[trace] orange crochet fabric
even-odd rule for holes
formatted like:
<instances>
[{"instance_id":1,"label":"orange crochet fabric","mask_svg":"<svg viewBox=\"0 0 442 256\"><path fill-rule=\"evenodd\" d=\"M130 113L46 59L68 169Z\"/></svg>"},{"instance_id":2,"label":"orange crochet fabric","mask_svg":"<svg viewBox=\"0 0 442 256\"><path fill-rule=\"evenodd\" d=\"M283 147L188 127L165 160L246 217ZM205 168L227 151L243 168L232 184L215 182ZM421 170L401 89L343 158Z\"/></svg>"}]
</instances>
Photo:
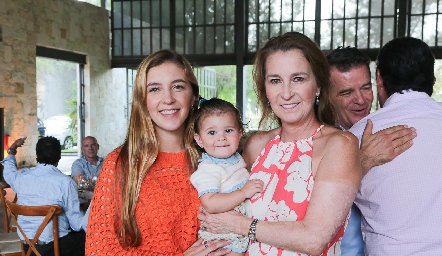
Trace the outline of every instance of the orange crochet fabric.
<instances>
[{"instance_id":1,"label":"orange crochet fabric","mask_svg":"<svg viewBox=\"0 0 442 256\"><path fill-rule=\"evenodd\" d=\"M199 224L197 218L199 203L197 192L190 183L185 152L175 153L168 153L160 152L154 164L143 181L135 214L142 238L141 244L137 247L122 248L117 237L115 227L121 223L114 223L114 217L121 206L115 204L114 194L119 188L114 188L114 172L120 167L115 163L121 149L116 149L106 157L95 189L88 222L86 242L86 255L180 255L196 241Z\"/></svg>"}]
</instances>

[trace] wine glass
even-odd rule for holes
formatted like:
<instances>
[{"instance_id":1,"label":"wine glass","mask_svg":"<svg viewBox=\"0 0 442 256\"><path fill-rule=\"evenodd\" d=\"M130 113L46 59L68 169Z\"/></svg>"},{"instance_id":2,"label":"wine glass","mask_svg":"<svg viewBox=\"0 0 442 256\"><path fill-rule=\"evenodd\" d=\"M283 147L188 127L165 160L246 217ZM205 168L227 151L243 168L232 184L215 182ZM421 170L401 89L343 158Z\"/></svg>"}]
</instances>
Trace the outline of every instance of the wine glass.
<instances>
[{"instance_id":1,"label":"wine glass","mask_svg":"<svg viewBox=\"0 0 442 256\"><path fill-rule=\"evenodd\" d=\"M83 192L83 190L87 189L89 185L89 182L85 176L81 176L80 179L79 185L78 185L79 187L79 191L82 192Z\"/></svg>"},{"instance_id":2,"label":"wine glass","mask_svg":"<svg viewBox=\"0 0 442 256\"><path fill-rule=\"evenodd\" d=\"M98 177L94 175L93 175L91 179L91 182L92 188L95 188L95 186L97 182Z\"/></svg>"}]
</instances>

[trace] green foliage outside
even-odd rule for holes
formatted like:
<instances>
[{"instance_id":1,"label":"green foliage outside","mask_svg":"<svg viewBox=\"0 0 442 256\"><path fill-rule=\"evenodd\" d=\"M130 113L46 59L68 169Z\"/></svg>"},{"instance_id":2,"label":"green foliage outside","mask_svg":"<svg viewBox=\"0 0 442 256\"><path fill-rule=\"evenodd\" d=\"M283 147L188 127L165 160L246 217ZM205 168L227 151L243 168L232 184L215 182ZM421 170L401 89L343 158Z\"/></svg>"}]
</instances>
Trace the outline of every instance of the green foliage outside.
<instances>
[{"instance_id":1,"label":"green foliage outside","mask_svg":"<svg viewBox=\"0 0 442 256\"><path fill-rule=\"evenodd\" d=\"M216 73L216 97L223 99L235 105L236 103L236 66L214 66L210 68L215 69Z\"/></svg>"},{"instance_id":2,"label":"green foliage outside","mask_svg":"<svg viewBox=\"0 0 442 256\"><path fill-rule=\"evenodd\" d=\"M223 99L230 102L236 106L236 67L232 65L233 66L212 66L211 68L216 69L216 82L217 92L216 97ZM244 110L245 115L243 118L243 122L247 124L246 130L256 130L258 126L259 118L260 118L258 109L257 104L257 100L256 95L253 89L252 68L253 66L249 65L245 67L245 73L246 95L247 100L244 104L245 112Z\"/></svg>"}]
</instances>

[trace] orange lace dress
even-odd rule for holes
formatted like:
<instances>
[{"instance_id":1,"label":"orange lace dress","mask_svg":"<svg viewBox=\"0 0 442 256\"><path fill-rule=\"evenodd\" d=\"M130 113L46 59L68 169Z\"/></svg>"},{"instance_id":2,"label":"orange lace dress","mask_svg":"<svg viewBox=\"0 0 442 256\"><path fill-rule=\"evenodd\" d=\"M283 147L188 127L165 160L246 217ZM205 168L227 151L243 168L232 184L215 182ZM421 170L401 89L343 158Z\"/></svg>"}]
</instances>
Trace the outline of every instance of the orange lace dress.
<instances>
[{"instance_id":1,"label":"orange lace dress","mask_svg":"<svg viewBox=\"0 0 442 256\"><path fill-rule=\"evenodd\" d=\"M309 203L311 194L314 188L314 180L312 169L313 138L323 126L321 126L308 138L299 141L283 142L278 134L274 139L269 142L260 154L252 167L249 180L256 179L261 179L264 183L264 190L245 202L247 215L249 217L261 220L274 222L279 221L297 221L303 219L307 210ZM305 256L306 254L285 250L268 245L264 243L251 241L247 254L251 256L261 255ZM335 237L330 243L322 255L332 256L333 255L341 255L340 250L340 241L344 233L344 224L340 229Z\"/></svg>"},{"instance_id":2,"label":"orange lace dress","mask_svg":"<svg viewBox=\"0 0 442 256\"><path fill-rule=\"evenodd\" d=\"M141 243L138 247L123 248L116 233L116 229L121 223L116 217L121 205L117 204L114 197L119 190L119 182L114 183L115 170L119 170L119 166L115 163L121 149L116 149L106 158L99 177L92 202L88 222L86 240L86 255L180 255L196 241L199 224L197 217L199 209L199 201L197 191L191 184L189 179L188 168L185 152L173 153L160 152L154 164L143 181L135 214L142 238Z\"/></svg>"}]
</instances>

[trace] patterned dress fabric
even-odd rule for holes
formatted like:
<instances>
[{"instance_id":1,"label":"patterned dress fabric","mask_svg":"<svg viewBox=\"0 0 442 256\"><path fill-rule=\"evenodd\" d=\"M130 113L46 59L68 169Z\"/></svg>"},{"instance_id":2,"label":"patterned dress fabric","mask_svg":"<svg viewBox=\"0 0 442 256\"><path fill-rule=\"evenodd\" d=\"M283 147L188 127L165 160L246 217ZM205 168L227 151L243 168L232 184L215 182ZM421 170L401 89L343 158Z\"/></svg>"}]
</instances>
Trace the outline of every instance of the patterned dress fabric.
<instances>
[{"instance_id":1,"label":"patterned dress fabric","mask_svg":"<svg viewBox=\"0 0 442 256\"><path fill-rule=\"evenodd\" d=\"M250 179L261 179L264 183L264 188L263 192L246 201L246 210L248 217L266 221L298 221L304 218L314 186L314 180L312 169L313 138L323 126L321 126L308 138L297 141L286 142L282 142L279 134L267 144L253 165L251 172ZM246 255L260 255L303 256L308 254L290 251L268 245L257 241L250 243L249 249ZM340 240L344 233L344 224L338 232L334 239L331 241L322 255L332 256L333 255L340 255Z\"/></svg>"}]
</instances>

